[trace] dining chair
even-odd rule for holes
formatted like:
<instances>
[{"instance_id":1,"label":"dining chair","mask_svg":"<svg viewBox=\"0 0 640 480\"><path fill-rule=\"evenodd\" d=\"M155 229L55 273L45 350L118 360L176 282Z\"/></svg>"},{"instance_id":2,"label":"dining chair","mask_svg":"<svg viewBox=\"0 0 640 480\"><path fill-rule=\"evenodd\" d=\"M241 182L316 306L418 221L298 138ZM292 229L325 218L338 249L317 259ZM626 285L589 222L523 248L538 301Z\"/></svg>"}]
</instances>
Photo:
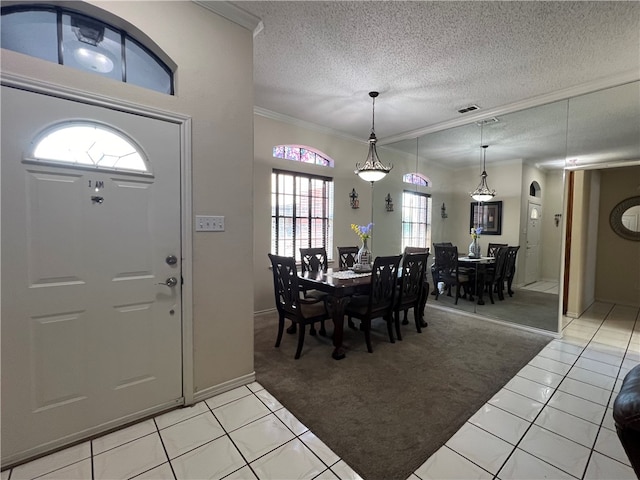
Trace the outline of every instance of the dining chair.
<instances>
[{"instance_id":1,"label":"dining chair","mask_svg":"<svg viewBox=\"0 0 640 480\"><path fill-rule=\"evenodd\" d=\"M433 244L434 248L434 262L431 267L431 273L433 282L434 290L430 293L435 296L438 289L438 285L439 281L438 276L439 274L437 262L438 259L437 250L439 247L450 246L454 245L450 242L439 242Z\"/></svg>"},{"instance_id":2,"label":"dining chair","mask_svg":"<svg viewBox=\"0 0 640 480\"><path fill-rule=\"evenodd\" d=\"M371 341L371 319L382 317L386 322L390 341L394 343L392 330L394 299L395 299L399 265L403 255L390 256L376 257L372 268L370 288L368 295L354 295L344 309L349 319L356 318L361 321L361 328L364 332L368 353L373 353Z\"/></svg>"},{"instance_id":3,"label":"dining chair","mask_svg":"<svg viewBox=\"0 0 640 480\"><path fill-rule=\"evenodd\" d=\"M489 243L487 247L487 256L491 257L495 257L496 251L498 248L503 247L508 247L508 244L498 243Z\"/></svg>"},{"instance_id":4,"label":"dining chair","mask_svg":"<svg viewBox=\"0 0 640 480\"><path fill-rule=\"evenodd\" d=\"M402 340L400 328L400 311L403 310L404 314L403 324L408 324L407 317L407 313L410 308L413 308L415 324L417 332L421 333L422 320L424 312L423 299L425 300L429 290L428 282L425 286L426 270L429 253L405 253L402 258L397 290L397 297L394 303L394 320L396 332L398 340Z\"/></svg>"},{"instance_id":5,"label":"dining chair","mask_svg":"<svg viewBox=\"0 0 640 480\"><path fill-rule=\"evenodd\" d=\"M313 247L311 248L300 248L301 262L301 273L304 274L307 272L326 272L328 267L328 259L325 247ZM327 293L317 290L308 290L303 288L302 293L305 298L321 300L325 298ZM324 322L321 322L320 333L323 337L326 333ZM287 329L287 333L295 333L296 329L295 323ZM315 325L311 325L310 330L310 335L316 335Z\"/></svg>"},{"instance_id":6,"label":"dining chair","mask_svg":"<svg viewBox=\"0 0 640 480\"><path fill-rule=\"evenodd\" d=\"M517 254L520 246L509 246L507 255L505 263L506 263L505 268L504 279L499 288L504 289L504 282L508 283L507 284L507 291L510 297L512 297L514 293L512 289L512 283L515 276Z\"/></svg>"},{"instance_id":7,"label":"dining chair","mask_svg":"<svg viewBox=\"0 0 640 480\"><path fill-rule=\"evenodd\" d=\"M300 294L296 263L295 258L268 254L272 265L274 285L275 302L279 317L278 332L275 347L279 347L282 339L285 318L290 319L298 328L298 341L295 359L299 359L303 348L306 326L332 318L323 299L302 298Z\"/></svg>"},{"instance_id":8,"label":"dining chair","mask_svg":"<svg viewBox=\"0 0 640 480\"><path fill-rule=\"evenodd\" d=\"M458 258L458 250L456 246L441 246L436 248L436 263L438 266L438 278L440 282L443 282L448 290L448 296L451 296L451 288L456 287L455 304L457 305L460 294L461 287L464 287L464 293L461 297L466 298L467 290L471 295L469 299L473 301L470 288L471 280L471 275L467 272L463 272L459 265ZM439 297L439 290L436 288L436 301Z\"/></svg>"},{"instance_id":9,"label":"dining chair","mask_svg":"<svg viewBox=\"0 0 640 480\"><path fill-rule=\"evenodd\" d=\"M353 266L357 261L357 255L360 247L355 246L351 246L339 247L338 245L337 249L338 253L339 267L340 270L346 270Z\"/></svg>"},{"instance_id":10,"label":"dining chair","mask_svg":"<svg viewBox=\"0 0 640 480\"><path fill-rule=\"evenodd\" d=\"M489 295L491 303L494 304L493 292L496 291L500 300L504 300L503 290L501 287L504 278L506 262L508 250L508 246L503 246L497 248L494 252L495 262L494 264L485 268L483 277L484 286Z\"/></svg>"},{"instance_id":11,"label":"dining chair","mask_svg":"<svg viewBox=\"0 0 640 480\"><path fill-rule=\"evenodd\" d=\"M430 247L420 247L406 246L404 250L403 255L419 253L425 253L430 254ZM426 294L422 300L422 307L420 311L423 312L424 310L429 292L430 287L428 281L428 276L425 270L424 281L426 288ZM405 310L404 313L402 323L404 325L408 324L407 313L408 315L408 310ZM425 322L421 321L422 326L427 326Z\"/></svg>"}]
</instances>

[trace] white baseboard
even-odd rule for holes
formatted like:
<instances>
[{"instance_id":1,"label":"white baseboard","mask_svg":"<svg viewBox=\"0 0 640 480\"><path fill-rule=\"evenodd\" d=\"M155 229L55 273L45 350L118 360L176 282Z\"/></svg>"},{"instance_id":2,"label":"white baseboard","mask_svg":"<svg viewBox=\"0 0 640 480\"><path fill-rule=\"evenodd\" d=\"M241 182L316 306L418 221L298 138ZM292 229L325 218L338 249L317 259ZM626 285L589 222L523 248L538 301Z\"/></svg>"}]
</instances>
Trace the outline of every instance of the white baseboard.
<instances>
[{"instance_id":1,"label":"white baseboard","mask_svg":"<svg viewBox=\"0 0 640 480\"><path fill-rule=\"evenodd\" d=\"M196 403L233 389L251 383L255 381L255 372L236 378L215 386L206 388L206 389L194 393L194 403Z\"/></svg>"}]
</instances>

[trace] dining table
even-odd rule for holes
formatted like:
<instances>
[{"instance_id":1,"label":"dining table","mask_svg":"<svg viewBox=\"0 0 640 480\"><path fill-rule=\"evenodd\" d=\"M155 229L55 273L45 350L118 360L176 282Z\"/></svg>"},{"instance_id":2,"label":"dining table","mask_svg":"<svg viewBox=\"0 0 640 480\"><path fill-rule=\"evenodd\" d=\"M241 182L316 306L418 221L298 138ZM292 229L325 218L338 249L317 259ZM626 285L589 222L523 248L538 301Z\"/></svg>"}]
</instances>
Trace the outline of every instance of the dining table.
<instances>
[{"instance_id":1,"label":"dining table","mask_svg":"<svg viewBox=\"0 0 640 480\"><path fill-rule=\"evenodd\" d=\"M351 270L334 270L330 268L326 271L309 271L299 275L299 283L305 288L319 290L328 294L328 305L334 326L333 339L334 349L331 356L337 360L345 358L345 350L343 346L344 328L344 310L350 299L356 293L368 293L371 281L371 272L355 272Z\"/></svg>"},{"instance_id":2,"label":"dining table","mask_svg":"<svg viewBox=\"0 0 640 480\"><path fill-rule=\"evenodd\" d=\"M484 280L485 272L487 267L495 264L495 257L490 256L470 257L467 255L458 256L458 265L467 268L473 268L475 272L475 288L474 290L477 296L477 305L484 305L485 303L483 299L484 289Z\"/></svg>"}]
</instances>

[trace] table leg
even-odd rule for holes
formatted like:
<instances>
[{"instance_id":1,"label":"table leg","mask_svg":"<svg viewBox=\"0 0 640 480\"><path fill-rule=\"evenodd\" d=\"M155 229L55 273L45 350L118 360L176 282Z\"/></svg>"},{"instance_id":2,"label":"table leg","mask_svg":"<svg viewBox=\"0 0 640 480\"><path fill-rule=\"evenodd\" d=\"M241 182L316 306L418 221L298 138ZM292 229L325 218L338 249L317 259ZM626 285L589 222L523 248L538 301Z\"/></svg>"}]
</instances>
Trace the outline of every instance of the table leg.
<instances>
[{"instance_id":1,"label":"table leg","mask_svg":"<svg viewBox=\"0 0 640 480\"><path fill-rule=\"evenodd\" d=\"M485 270L483 264L478 264L476 270L476 291L478 299L477 304L480 305L484 305L485 303L483 299L484 289L484 276Z\"/></svg>"},{"instance_id":2,"label":"table leg","mask_svg":"<svg viewBox=\"0 0 640 480\"><path fill-rule=\"evenodd\" d=\"M339 360L345 358L345 352L342 345L344 332L344 309L349 300L349 297L342 297L340 298L332 298L330 303L332 318L334 324L333 341L334 349L332 356L334 359Z\"/></svg>"}]
</instances>

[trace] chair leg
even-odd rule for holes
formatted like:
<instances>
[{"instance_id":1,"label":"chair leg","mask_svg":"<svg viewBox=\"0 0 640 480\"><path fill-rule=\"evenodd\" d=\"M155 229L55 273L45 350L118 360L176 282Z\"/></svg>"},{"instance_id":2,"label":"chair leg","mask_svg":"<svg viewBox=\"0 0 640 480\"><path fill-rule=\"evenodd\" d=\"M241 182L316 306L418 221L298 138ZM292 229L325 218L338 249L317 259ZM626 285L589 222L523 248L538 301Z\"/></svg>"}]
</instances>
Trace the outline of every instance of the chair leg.
<instances>
[{"instance_id":1,"label":"chair leg","mask_svg":"<svg viewBox=\"0 0 640 480\"><path fill-rule=\"evenodd\" d=\"M321 321L321 325L319 331L319 332L321 336L326 337L325 321L323 320Z\"/></svg>"},{"instance_id":2,"label":"chair leg","mask_svg":"<svg viewBox=\"0 0 640 480\"><path fill-rule=\"evenodd\" d=\"M284 329L284 320L285 320L283 315L279 315L278 330L277 339L274 347L278 348L280 345ZM292 323L292 326L295 326L295 323Z\"/></svg>"},{"instance_id":3,"label":"chair leg","mask_svg":"<svg viewBox=\"0 0 640 480\"><path fill-rule=\"evenodd\" d=\"M454 304L456 305L458 304L458 300L460 297L460 284L457 284L456 287L455 301Z\"/></svg>"},{"instance_id":4,"label":"chair leg","mask_svg":"<svg viewBox=\"0 0 640 480\"><path fill-rule=\"evenodd\" d=\"M364 326L363 331L364 329L365 340L367 347L367 349L369 353L373 353L373 349L372 348L370 332L371 328L371 321L370 319L368 320L362 320L361 322L361 326L365 325Z\"/></svg>"},{"instance_id":5,"label":"chair leg","mask_svg":"<svg viewBox=\"0 0 640 480\"><path fill-rule=\"evenodd\" d=\"M488 292L491 304L494 304L493 291L492 285L490 285L488 289Z\"/></svg>"},{"instance_id":6,"label":"chair leg","mask_svg":"<svg viewBox=\"0 0 640 480\"><path fill-rule=\"evenodd\" d=\"M396 314L395 318L390 318L394 320L394 321L397 339L400 341L402 340L401 330L400 325L399 310ZM405 310L405 316L407 311L408 310ZM408 320L407 323L408 325Z\"/></svg>"},{"instance_id":7,"label":"chair leg","mask_svg":"<svg viewBox=\"0 0 640 480\"><path fill-rule=\"evenodd\" d=\"M310 332L309 332L311 336L316 336L317 333L316 332L315 326L316 325L312 324L310 326Z\"/></svg>"},{"instance_id":8,"label":"chair leg","mask_svg":"<svg viewBox=\"0 0 640 480\"><path fill-rule=\"evenodd\" d=\"M417 334L422 332L421 328L423 323L423 317L422 313L421 302L419 302L414 308L414 317Z\"/></svg>"},{"instance_id":9,"label":"chair leg","mask_svg":"<svg viewBox=\"0 0 640 480\"><path fill-rule=\"evenodd\" d=\"M402 323L403 325L407 325L409 323L408 320L407 316L408 314L408 309L405 309L404 311Z\"/></svg>"},{"instance_id":10,"label":"chair leg","mask_svg":"<svg viewBox=\"0 0 640 480\"><path fill-rule=\"evenodd\" d=\"M296 323L292 322L290 326L286 329L286 332L289 334L295 334L297 331L297 327Z\"/></svg>"},{"instance_id":11,"label":"chair leg","mask_svg":"<svg viewBox=\"0 0 640 480\"><path fill-rule=\"evenodd\" d=\"M395 322L394 319L394 315L392 314L391 316L383 317L387 326L388 334L390 342L391 343L395 343L395 339L393 333L393 326ZM395 314L398 318L399 321L399 312Z\"/></svg>"},{"instance_id":12,"label":"chair leg","mask_svg":"<svg viewBox=\"0 0 640 480\"><path fill-rule=\"evenodd\" d=\"M295 356L295 359L299 359L300 357L304 342L305 330L305 325L301 324L299 328L298 335L298 341L297 348Z\"/></svg>"}]
</instances>

